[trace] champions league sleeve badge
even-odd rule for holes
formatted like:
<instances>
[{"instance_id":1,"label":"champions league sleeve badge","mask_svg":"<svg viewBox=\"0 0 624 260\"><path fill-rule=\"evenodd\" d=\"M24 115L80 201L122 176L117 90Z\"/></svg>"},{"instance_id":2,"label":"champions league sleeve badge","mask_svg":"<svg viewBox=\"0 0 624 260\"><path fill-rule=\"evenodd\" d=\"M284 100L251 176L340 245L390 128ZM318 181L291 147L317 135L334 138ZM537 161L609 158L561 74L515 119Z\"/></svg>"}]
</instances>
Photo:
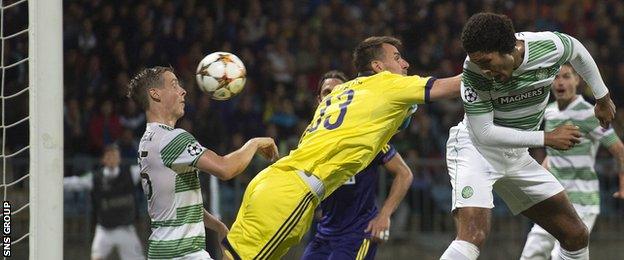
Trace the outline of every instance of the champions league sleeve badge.
<instances>
[{"instance_id":1,"label":"champions league sleeve badge","mask_svg":"<svg viewBox=\"0 0 624 260\"><path fill-rule=\"evenodd\" d=\"M466 102L473 102L477 100L477 94L473 89L469 87L465 87L463 95Z\"/></svg>"},{"instance_id":2,"label":"champions league sleeve badge","mask_svg":"<svg viewBox=\"0 0 624 260\"><path fill-rule=\"evenodd\" d=\"M195 142L193 143L188 144L186 149L188 153L192 156L196 156L200 154L203 150L199 143Z\"/></svg>"}]
</instances>

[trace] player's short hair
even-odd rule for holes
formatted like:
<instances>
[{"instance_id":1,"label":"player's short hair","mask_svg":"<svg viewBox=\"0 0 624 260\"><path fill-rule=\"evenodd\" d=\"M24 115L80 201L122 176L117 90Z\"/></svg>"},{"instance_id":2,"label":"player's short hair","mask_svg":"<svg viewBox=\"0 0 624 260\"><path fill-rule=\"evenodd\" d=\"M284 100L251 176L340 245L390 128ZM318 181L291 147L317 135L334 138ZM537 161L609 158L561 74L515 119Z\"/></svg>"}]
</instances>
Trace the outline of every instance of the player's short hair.
<instances>
[{"instance_id":1,"label":"player's short hair","mask_svg":"<svg viewBox=\"0 0 624 260\"><path fill-rule=\"evenodd\" d=\"M343 72L336 70L333 70L326 72L321 78L318 83L317 90L317 95L319 95L320 97L321 92L321 88L325 80L330 79L337 79L343 81L341 82L346 82L348 81L347 77Z\"/></svg>"},{"instance_id":2,"label":"player's short hair","mask_svg":"<svg viewBox=\"0 0 624 260\"><path fill-rule=\"evenodd\" d=\"M399 39L389 36L374 36L366 39L358 44L353 53L353 63L355 67L358 72L372 71L371 62L376 59L380 59L383 54L382 46L384 43L392 45L398 49L403 45Z\"/></svg>"},{"instance_id":3,"label":"player's short hair","mask_svg":"<svg viewBox=\"0 0 624 260\"><path fill-rule=\"evenodd\" d=\"M497 52L507 54L512 52L516 44L515 31L511 20L506 16L501 14L487 13L477 13L469 18L462 30L461 39L462 45L466 53L483 52Z\"/></svg>"},{"instance_id":4,"label":"player's short hair","mask_svg":"<svg viewBox=\"0 0 624 260\"><path fill-rule=\"evenodd\" d=\"M168 71L173 73L174 71L172 67L155 66L157 67L145 68L138 72L130 81L128 85L127 97L132 99L144 109L147 110L149 107L148 89L154 87L160 88L159 87L163 86L163 74Z\"/></svg>"},{"instance_id":5,"label":"player's short hair","mask_svg":"<svg viewBox=\"0 0 624 260\"><path fill-rule=\"evenodd\" d=\"M572 74L577 75L578 77L578 73L577 72L571 64L572 63L567 62L561 65L563 66L561 67L565 66L569 67L571 70Z\"/></svg>"}]
</instances>

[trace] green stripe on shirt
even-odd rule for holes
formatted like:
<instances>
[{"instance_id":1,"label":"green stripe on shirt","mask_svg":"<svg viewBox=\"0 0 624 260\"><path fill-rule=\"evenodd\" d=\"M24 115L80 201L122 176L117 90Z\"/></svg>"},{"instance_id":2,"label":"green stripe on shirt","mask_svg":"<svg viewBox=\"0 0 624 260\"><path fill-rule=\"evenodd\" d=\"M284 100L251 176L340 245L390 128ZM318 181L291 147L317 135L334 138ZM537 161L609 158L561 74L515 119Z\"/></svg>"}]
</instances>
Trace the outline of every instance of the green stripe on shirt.
<instances>
[{"instance_id":1,"label":"green stripe on shirt","mask_svg":"<svg viewBox=\"0 0 624 260\"><path fill-rule=\"evenodd\" d=\"M203 221L203 204L197 204L195 205L185 206L176 208L176 217L175 219L160 221L152 221L151 226L152 228L167 227L174 227L181 226L187 224L192 224L199 223Z\"/></svg>"},{"instance_id":2,"label":"green stripe on shirt","mask_svg":"<svg viewBox=\"0 0 624 260\"><path fill-rule=\"evenodd\" d=\"M550 167L550 172L554 175L561 180L596 180L598 179L597 175L593 169L589 167L582 167L578 168L572 167L564 167L560 168L556 167Z\"/></svg>"},{"instance_id":3,"label":"green stripe on shirt","mask_svg":"<svg viewBox=\"0 0 624 260\"><path fill-rule=\"evenodd\" d=\"M578 144L572 147L571 149L563 151L564 150L558 150L551 148L547 147L547 155L552 156L561 156L582 155L587 155L587 156L591 155L591 149L592 143L590 142L586 142L584 143Z\"/></svg>"},{"instance_id":4,"label":"green stripe on shirt","mask_svg":"<svg viewBox=\"0 0 624 260\"><path fill-rule=\"evenodd\" d=\"M534 114L523 117L517 118L509 118L511 119L503 118L494 118L494 124L502 126L507 127L515 128L525 130L533 130L539 127L541 120L543 117L544 112L543 110Z\"/></svg>"},{"instance_id":5,"label":"green stripe on shirt","mask_svg":"<svg viewBox=\"0 0 624 260\"><path fill-rule=\"evenodd\" d=\"M171 168L173 163L186 148L187 145L196 141L192 135L187 132L183 132L178 135L169 142L161 151L161 155L163 162L167 167Z\"/></svg>"},{"instance_id":6,"label":"green stripe on shirt","mask_svg":"<svg viewBox=\"0 0 624 260\"><path fill-rule=\"evenodd\" d=\"M557 50L556 47L555 43L551 40L539 40L541 41L537 41L529 42L528 45L529 49L529 53L528 62L531 62L535 60L540 58L549 53Z\"/></svg>"},{"instance_id":7,"label":"green stripe on shirt","mask_svg":"<svg viewBox=\"0 0 624 260\"><path fill-rule=\"evenodd\" d=\"M477 101L473 102L464 102L464 107L467 114L479 114L488 113L492 111L493 111L492 104L490 101Z\"/></svg>"},{"instance_id":8,"label":"green stripe on shirt","mask_svg":"<svg viewBox=\"0 0 624 260\"><path fill-rule=\"evenodd\" d=\"M571 203L575 204L584 205L600 205L600 197L598 192L583 192L569 191L565 193L567 193Z\"/></svg>"},{"instance_id":9,"label":"green stripe on shirt","mask_svg":"<svg viewBox=\"0 0 624 260\"><path fill-rule=\"evenodd\" d=\"M488 91L492 89L492 80L485 77L475 72L471 71L467 69L464 69L462 75L462 80L465 85L474 89L484 91Z\"/></svg>"},{"instance_id":10,"label":"green stripe on shirt","mask_svg":"<svg viewBox=\"0 0 624 260\"><path fill-rule=\"evenodd\" d=\"M559 37L563 45L564 52L560 59L558 60L557 65L560 66L564 64L570 60L573 50L573 48L571 40L568 35L563 34L558 32L552 32L558 37Z\"/></svg>"},{"instance_id":11,"label":"green stripe on shirt","mask_svg":"<svg viewBox=\"0 0 624 260\"><path fill-rule=\"evenodd\" d=\"M609 134L602 137L600 140L601 145L602 145L607 148L608 148L619 141L619 139L615 132L613 132Z\"/></svg>"},{"instance_id":12,"label":"green stripe on shirt","mask_svg":"<svg viewBox=\"0 0 624 260\"><path fill-rule=\"evenodd\" d=\"M177 193L184 192L190 190L200 189L200 184L199 179L196 172L195 171L187 173L179 174L176 175L175 184L175 192Z\"/></svg>"},{"instance_id":13,"label":"green stripe on shirt","mask_svg":"<svg viewBox=\"0 0 624 260\"><path fill-rule=\"evenodd\" d=\"M205 250L205 236L196 236L181 239L173 240L150 240L148 243L148 258L153 259L170 259L187 255L201 250Z\"/></svg>"}]
</instances>

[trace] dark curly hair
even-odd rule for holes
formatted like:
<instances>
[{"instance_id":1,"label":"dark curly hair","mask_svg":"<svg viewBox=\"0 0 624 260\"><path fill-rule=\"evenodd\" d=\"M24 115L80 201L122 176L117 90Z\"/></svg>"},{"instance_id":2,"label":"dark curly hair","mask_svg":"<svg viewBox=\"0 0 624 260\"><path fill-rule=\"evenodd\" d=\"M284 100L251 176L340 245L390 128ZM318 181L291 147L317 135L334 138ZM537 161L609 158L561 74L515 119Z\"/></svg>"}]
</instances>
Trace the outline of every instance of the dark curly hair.
<instances>
[{"instance_id":1,"label":"dark curly hair","mask_svg":"<svg viewBox=\"0 0 624 260\"><path fill-rule=\"evenodd\" d=\"M173 67L169 67L155 66L157 67L143 69L134 76L130 81L128 85L127 97L132 99L138 104L145 110L149 109L148 89L151 87L159 87L163 85L163 74L167 71L174 73Z\"/></svg>"},{"instance_id":2,"label":"dark curly hair","mask_svg":"<svg viewBox=\"0 0 624 260\"><path fill-rule=\"evenodd\" d=\"M488 52L511 53L516 43L515 32L512 22L507 16L499 14L489 13L477 13L469 18L464 27L461 36L462 45L466 53L483 52Z\"/></svg>"}]
</instances>

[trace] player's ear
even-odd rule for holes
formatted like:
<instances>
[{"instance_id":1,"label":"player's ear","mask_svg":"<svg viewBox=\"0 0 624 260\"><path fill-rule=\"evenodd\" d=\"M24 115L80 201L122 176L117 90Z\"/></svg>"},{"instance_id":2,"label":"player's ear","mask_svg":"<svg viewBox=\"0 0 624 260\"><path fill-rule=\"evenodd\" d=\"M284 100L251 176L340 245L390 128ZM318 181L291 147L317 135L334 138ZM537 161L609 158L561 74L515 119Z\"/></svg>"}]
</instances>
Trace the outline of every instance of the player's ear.
<instances>
[{"instance_id":1,"label":"player's ear","mask_svg":"<svg viewBox=\"0 0 624 260\"><path fill-rule=\"evenodd\" d=\"M155 88L150 88L148 91L150 98L155 101L159 102L161 99L160 100L160 95L159 91Z\"/></svg>"},{"instance_id":2,"label":"player's ear","mask_svg":"<svg viewBox=\"0 0 624 260\"><path fill-rule=\"evenodd\" d=\"M371 60L371 67L375 73L378 73L386 69L385 68L385 67L381 61L377 60L373 60L372 62Z\"/></svg>"}]
</instances>

